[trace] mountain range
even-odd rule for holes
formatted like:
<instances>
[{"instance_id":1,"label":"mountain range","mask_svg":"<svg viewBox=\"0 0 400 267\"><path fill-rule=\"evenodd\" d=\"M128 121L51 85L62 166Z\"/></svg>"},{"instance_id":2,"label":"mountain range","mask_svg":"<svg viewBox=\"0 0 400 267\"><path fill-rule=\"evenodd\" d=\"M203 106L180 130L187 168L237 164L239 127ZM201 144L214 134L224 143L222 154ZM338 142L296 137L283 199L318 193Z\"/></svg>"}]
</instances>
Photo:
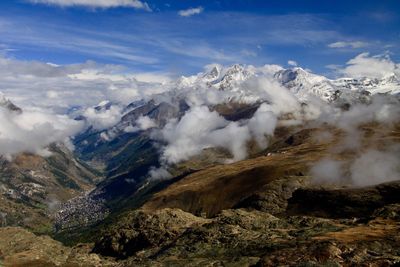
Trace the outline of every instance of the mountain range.
<instances>
[{"instance_id":1,"label":"mountain range","mask_svg":"<svg viewBox=\"0 0 400 267\"><path fill-rule=\"evenodd\" d=\"M286 69L273 65L258 67L238 65L227 67L216 65L208 66L205 72L163 84L164 92L139 98L126 105L106 100L89 109L77 109L70 113L76 121L85 123L85 128L71 138L74 149L61 142L48 144L50 156L24 152L1 160L0 190L3 201L0 207L2 224L10 227L0 231L0 236L14 231L36 243L52 244L54 255L69 254L59 261L41 256L42 264L68 266L66 258L79 255L87 265L94 256L93 266L186 266L191 261L197 266L214 263L218 266L276 266L288 261L294 266L318 266L322 265L394 264L399 261L398 242L386 239L399 229L399 194L400 80L394 73L381 78L346 78L330 79L299 67ZM24 249L14 248L7 250L5 262L33 266L14 255L27 252L27 258L35 258L38 254L34 246ZM16 117L25 111L1 95L0 107ZM45 233L62 242L36 237L16 226L41 234ZM110 126L110 113L118 118ZM296 257L296 249L303 251L302 257Z\"/></svg>"}]
</instances>

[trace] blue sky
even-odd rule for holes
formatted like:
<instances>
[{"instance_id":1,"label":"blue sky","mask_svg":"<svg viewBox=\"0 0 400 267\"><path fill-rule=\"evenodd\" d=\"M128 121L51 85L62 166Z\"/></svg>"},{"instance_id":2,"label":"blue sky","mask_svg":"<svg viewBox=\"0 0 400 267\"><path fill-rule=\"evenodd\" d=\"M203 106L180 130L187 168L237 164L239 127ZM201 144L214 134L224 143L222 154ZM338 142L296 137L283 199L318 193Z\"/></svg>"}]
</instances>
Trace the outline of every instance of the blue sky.
<instances>
[{"instance_id":1,"label":"blue sky","mask_svg":"<svg viewBox=\"0 0 400 267\"><path fill-rule=\"evenodd\" d=\"M166 72L176 74L190 74L200 71L205 64L216 63L229 64L238 63L258 65L269 64L287 65L288 60L293 60L317 73L326 74L330 72L328 65L343 65L346 61L363 52L374 54L389 54L391 58L398 61L400 52L400 1L274 1L238 0L202 1L180 0L171 1L151 0L110 0L109 2L144 4L146 6L119 6L111 8L79 5L69 6L68 1L97 2L88 0L4 0L0 2L0 53L7 57L22 60L36 60L58 64L78 63L91 60L101 63L124 65L127 71L150 72ZM185 13L179 12L194 8L194 12ZM64 3L63 7L53 2Z\"/></svg>"}]
</instances>

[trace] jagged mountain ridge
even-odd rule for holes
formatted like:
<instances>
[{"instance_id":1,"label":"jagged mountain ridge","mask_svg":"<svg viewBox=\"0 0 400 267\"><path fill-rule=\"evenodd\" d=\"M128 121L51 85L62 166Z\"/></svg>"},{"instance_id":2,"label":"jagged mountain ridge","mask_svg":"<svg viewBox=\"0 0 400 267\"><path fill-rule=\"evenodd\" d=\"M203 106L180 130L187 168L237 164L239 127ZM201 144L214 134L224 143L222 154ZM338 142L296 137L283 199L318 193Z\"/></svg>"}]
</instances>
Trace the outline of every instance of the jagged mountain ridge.
<instances>
[{"instance_id":1,"label":"jagged mountain ridge","mask_svg":"<svg viewBox=\"0 0 400 267\"><path fill-rule=\"evenodd\" d=\"M182 77L176 82L178 88L187 87L194 87L205 84L212 88L224 90L237 90L238 85L254 77L271 76L277 81L288 89L298 97L303 97L310 94L318 96L325 100L329 101L333 93L337 90L369 91L373 94L380 93L385 93L396 94L400 93L400 79L394 74L389 75L381 79L364 77L362 78L346 78L330 79L323 76L315 74L311 72L298 67L286 69L270 69L256 68L252 66L245 66L237 64L227 68L219 66L215 66L207 72L188 77Z\"/></svg>"}]
</instances>

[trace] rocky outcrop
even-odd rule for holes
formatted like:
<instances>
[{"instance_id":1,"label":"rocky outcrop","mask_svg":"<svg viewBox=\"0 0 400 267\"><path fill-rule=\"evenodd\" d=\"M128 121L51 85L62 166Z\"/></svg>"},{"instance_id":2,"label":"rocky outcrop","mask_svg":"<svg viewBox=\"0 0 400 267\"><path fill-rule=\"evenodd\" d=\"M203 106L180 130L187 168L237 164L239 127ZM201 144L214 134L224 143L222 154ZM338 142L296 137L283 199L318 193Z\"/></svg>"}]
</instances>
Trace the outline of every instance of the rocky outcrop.
<instances>
[{"instance_id":1,"label":"rocky outcrop","mask_svg":"<svg viewBox=\"0 0 400 267\"><path fill-rule=\"evenodd\" d=\"M93 251L107 256L111 256L119 258L126 258L133 255L139 251L161 246L169 243L184 232L187 229L196 225L201 225L207 222L207 220L182 211L178 209L165 209L152 213L147 213L140 210L134 211L121 218L117 223L112 225L96 244Z\"/></svg>"},{"instance_id":2,"label":"rocky outcrop","mask_svg":"<svg viewBox=\"0 0 400 267\"><path fill-rule=\"evenodd\" d=\"M4 266L41 266L84 267L117 266L121 267L136 266L394 266L400 262L400 238L398 233L400 229L399 204L391 204L375 211L369 220L333 219L304 216L283 216L278 217L262 211L239 209L224 210L212 219L205 219L177 209L163 209L156 212L136 211L126 213L107 229L98 234L101 238L95 243L93 251L90 244L81 244L74 247L67 247L47 236L37 236L21 228L10 227L0 228L0 263ZM111 255L115 258L104 258Z\"/></svg>"},{"instance_id":3,"label":"rocky outcrop","mask_svg":"<svg viewBox=\"0 0 400 267\"><path fill-rule=\"evenodd\" d=\"M113 256L123 260L118 263L122 266L229 266L389 266L400 261L400 240L396 232L400 230L400 220L394 220L392 215L380 216L384 214L392 214L398 207L391 206L384 209L391 212L380 210L376 213L380 217L374 217L364 222L351 219L332 219L304 216L292 216L276 217L267 212L238 209L224 210L213 219L204 219L179 210L173 209L160 210L155 213L150 213L143 211L131 213L124 219L124 223L117 226L113 226L113 230L105 234L95 245L95 252L108 256L112 250Z\"/></svg>"},{"instance_id":4,"label":"rocky outcrop","mask_svg":"<svg viewBox=\"0 0 400 267\"><path fill-rule=\"evenodd\" d=\"M257 192L240 202L234 208L241 208L254 209L266 212L273 214L280 214L285 212L287 208L288 204L288 200L292 197L293 192L299 188L304 187L310 182L311 178L308 176L292 176L284 178L273 181L265 186L261 192Z\"/></svg>"}]
</instances>

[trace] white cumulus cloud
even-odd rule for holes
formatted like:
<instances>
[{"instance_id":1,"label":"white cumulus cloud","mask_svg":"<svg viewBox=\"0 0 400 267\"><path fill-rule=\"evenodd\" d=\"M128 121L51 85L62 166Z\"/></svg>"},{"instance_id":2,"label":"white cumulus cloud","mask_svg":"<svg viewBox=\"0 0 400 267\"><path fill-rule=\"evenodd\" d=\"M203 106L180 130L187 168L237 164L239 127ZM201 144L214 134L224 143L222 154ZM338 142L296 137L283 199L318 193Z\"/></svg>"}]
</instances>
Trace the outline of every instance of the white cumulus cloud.
<instances>
[{"instance_id":1,"label":"white cumulus cloud","mask_svg":"<svg viewBox=\"0 0 400 267\"><path fill-rule=\"evenodd\" d=\"M91 107L86 109L83 114L89 124L90 125L95 129L100 130L108 128L116 124L121 119L122 113L122 108L118 106L112 105L110 108L106 109L101 109L99 110L95 108Z\"/></svg>"},{"instance_id":2,"label":"white cumulus cloud","mask_svg":"<svg viewBox=\"0 0 400 267\"><path fill-rule=\"evenodd\" d=\"M177 13L181 16L184 17L188 17L202 13L204 10L204 8L200 6L196 8L190 8L185 10L181 10Z\"/></svg>"},{"instance_id":3,"label":"white cumulus cloud","mask_svg":"<svg viewBox=\"0 0 400 267\"><path fill-rule=\"evenodd\" d=\"M348 61L346 67L337 71L342 74L346 76L357 78L363 77L374 78L382 78L388 75L395 74L400 74L400 70L399 65L394 62L387 56L382 55L370 56L369 53L362 53L354 58Z\"/></svg>"},{"instance_id":4,"label":"white cumulus cloud","mask_svg":"<svg viewBox=\"0 0 400 267\"><path fill-rule=\"evenodd\" d=\"M136 125L134 126L130 125L125 128L124 131L127 132L131 132L131 133L140 131L141 130L147 130L151 128L153 128L157 126L156 122L147 116L140 116L136 121Z\"/></svg>"}]
</instances>

